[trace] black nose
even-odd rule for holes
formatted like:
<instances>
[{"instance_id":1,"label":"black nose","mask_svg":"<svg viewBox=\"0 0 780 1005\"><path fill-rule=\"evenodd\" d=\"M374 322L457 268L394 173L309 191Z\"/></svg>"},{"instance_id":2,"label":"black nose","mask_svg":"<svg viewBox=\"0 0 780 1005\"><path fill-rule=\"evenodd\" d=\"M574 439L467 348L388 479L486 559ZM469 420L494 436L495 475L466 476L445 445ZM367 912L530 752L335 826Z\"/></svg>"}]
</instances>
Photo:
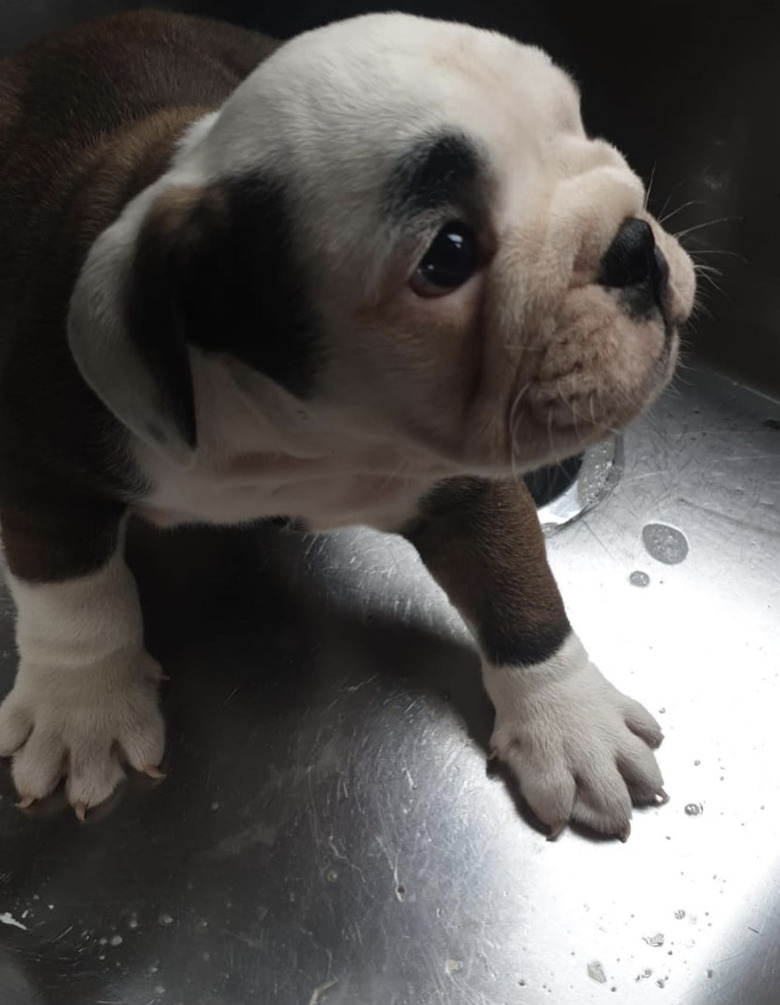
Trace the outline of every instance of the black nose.
<instances>
[{"instance_id":1,"label":"black nose","mask_svg":"<svg viewBox=\"0 0 780 1005\"><path fill-rule=\"evenodd\" d=\"M652 229L648 223L642 220L630 218L624 222L602 260L598 280L603 286L620 288L635 287L644 287L653 300L659 304L667 278L668 268L662 253L657 249Z\"/></svg>"}]
</instances>

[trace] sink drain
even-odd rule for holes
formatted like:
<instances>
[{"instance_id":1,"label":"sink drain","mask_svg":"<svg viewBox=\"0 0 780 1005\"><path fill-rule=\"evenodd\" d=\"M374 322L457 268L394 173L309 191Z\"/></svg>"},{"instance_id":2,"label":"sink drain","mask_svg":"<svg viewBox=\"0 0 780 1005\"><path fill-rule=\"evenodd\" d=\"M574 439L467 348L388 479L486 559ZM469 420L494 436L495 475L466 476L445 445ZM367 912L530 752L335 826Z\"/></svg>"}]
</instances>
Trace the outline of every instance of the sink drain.
<instances>
[{"instance_id":1,"label":"sink drain","mask_svg":"<svg viewBox=\"0 0 780 1005\"><path fill-rule=\"evenodd\" d=\"M544 468L526 477L526 483L539 509L539 517L545 534L549 536L590 510L610 494L619 480L623 467L623 444L621 436L597 445L584 454L549 468Z\"/></svg>"},{"instance_id":2,"label":"sink drain","mask_svg":"<svg viewBox=\"0 0 780 1005\"><path fill-rule=\"evenodd\" d=\"M581 469L584 459L583 455L579 455L555 465L541 468L528 474L523 478L538 509L543 509L564 494L576 480Z\"/></svg>"}]
</instances>

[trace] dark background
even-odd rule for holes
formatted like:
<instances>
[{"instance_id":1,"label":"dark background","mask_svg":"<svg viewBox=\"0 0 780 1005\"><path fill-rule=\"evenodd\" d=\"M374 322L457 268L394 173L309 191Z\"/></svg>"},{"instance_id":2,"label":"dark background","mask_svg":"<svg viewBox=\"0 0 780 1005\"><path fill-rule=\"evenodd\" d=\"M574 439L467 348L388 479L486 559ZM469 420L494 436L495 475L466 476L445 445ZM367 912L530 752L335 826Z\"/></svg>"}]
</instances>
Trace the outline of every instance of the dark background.
<instances>
[{"instance_id":1,"label":"dark background","mask_svg":"<svg viewBox=\"0 0 780 1005\"><path fill-rule=\"evenodd\" d=\"M656 214L679 210L667 224L674 231L697 227L683 239L701 262L722 272L701 284L702 309L688 334L689 344L717 364L766 388L777 387L780 376L780 301L776 239L780 215L780 3L712 0L658 0L640 5L618 0L521 0L460 0L381 4L339 0L287 0L275 3L205 0L172 4L125 4L103 0L0 0L0 51L8 51L43 34L126 6L165 6L222 17L283 38L336 18L389 7L491 27L544 47L583 85L585 117L589 130L606 136L626 153L633 166L647 180L653 175L650 207Z\"/></svg>"}]
</instances>

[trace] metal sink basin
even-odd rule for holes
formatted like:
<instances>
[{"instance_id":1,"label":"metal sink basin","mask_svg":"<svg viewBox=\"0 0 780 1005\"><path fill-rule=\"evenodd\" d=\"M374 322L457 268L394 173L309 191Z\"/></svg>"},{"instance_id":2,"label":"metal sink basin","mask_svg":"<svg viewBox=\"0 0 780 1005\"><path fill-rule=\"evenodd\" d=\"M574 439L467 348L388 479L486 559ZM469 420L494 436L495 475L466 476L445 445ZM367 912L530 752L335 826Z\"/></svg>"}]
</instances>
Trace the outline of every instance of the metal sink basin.
<instances>
[{"instance_id":1,"label":"metal sink basin","mask_svg":"<svg viewBox=\"0 0 780 1005\"><path fill-rule=\"evenodd\" d=\"M492 716L466 632L409 547L393 538L357 531L315 539L267 526L244 532L179 531L161 538L134 527L130 549L144 598L150 646L170 674L164 697L169 729L168 778L158 785L136 777L84 826L56 802L24 815L16 809L8 772L0 770L0 1005L586 1005L610 1001L625 1005L776 1005L780 997L780 347L776 242L767 239L780 210L775 194L778 136L738 130L738 121L757 123L780 61L768 57L780 40L780 15L751 4L655 3L644 40L617 3L576 4L529 4L522 19L510 4L420 4L416 9L470 18L538 40L581 71L593 118L649 176L657 157L654 191L674 209L693 198L688 227L723 216L743 219L691 233L725 272L674 387L618 442L586 458L577 480L542 511L552 561L573 621L606 676L656 712L667 734L660 755L670 804L638 812L626 846L570 830L550 844L527 813L507 777L485 765ZM282 34L358 7L357 5L222 5L220 12ZM0 37L17 42L110 4L38 4L2 10ZM0 694L9 688L15 668L10 600L0 597Z\"/></svg>"}]
</instances>

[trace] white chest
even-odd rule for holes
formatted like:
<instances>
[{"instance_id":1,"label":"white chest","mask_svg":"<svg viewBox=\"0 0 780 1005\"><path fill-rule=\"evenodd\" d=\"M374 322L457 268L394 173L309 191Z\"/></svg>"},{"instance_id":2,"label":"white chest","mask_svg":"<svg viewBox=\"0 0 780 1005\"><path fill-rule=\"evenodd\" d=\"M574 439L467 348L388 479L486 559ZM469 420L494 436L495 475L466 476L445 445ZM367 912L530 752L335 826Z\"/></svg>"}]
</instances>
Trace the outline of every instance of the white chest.
<instances>
[{"instance_id":1,"label":"white chest","mask_svg":"<svg viewBox=\"0 0 780 1005\"><path fill-rule=\"evenodd\" d=\"M300 461L282 457L267 456L235 459L223 469L200 463L190 470L149 472L154 489L138 508L141 515L159 526L172 526L184 523L236 524L276 516L284 516L301 519L313 530L324 530L351 525L362 524L385 530L396 529L413 515L416 503L435 479L401 473L405 465L396 465L397 474L388 473L386 465L375 469L354 459Z\"/></svg>"}]
</instances>

